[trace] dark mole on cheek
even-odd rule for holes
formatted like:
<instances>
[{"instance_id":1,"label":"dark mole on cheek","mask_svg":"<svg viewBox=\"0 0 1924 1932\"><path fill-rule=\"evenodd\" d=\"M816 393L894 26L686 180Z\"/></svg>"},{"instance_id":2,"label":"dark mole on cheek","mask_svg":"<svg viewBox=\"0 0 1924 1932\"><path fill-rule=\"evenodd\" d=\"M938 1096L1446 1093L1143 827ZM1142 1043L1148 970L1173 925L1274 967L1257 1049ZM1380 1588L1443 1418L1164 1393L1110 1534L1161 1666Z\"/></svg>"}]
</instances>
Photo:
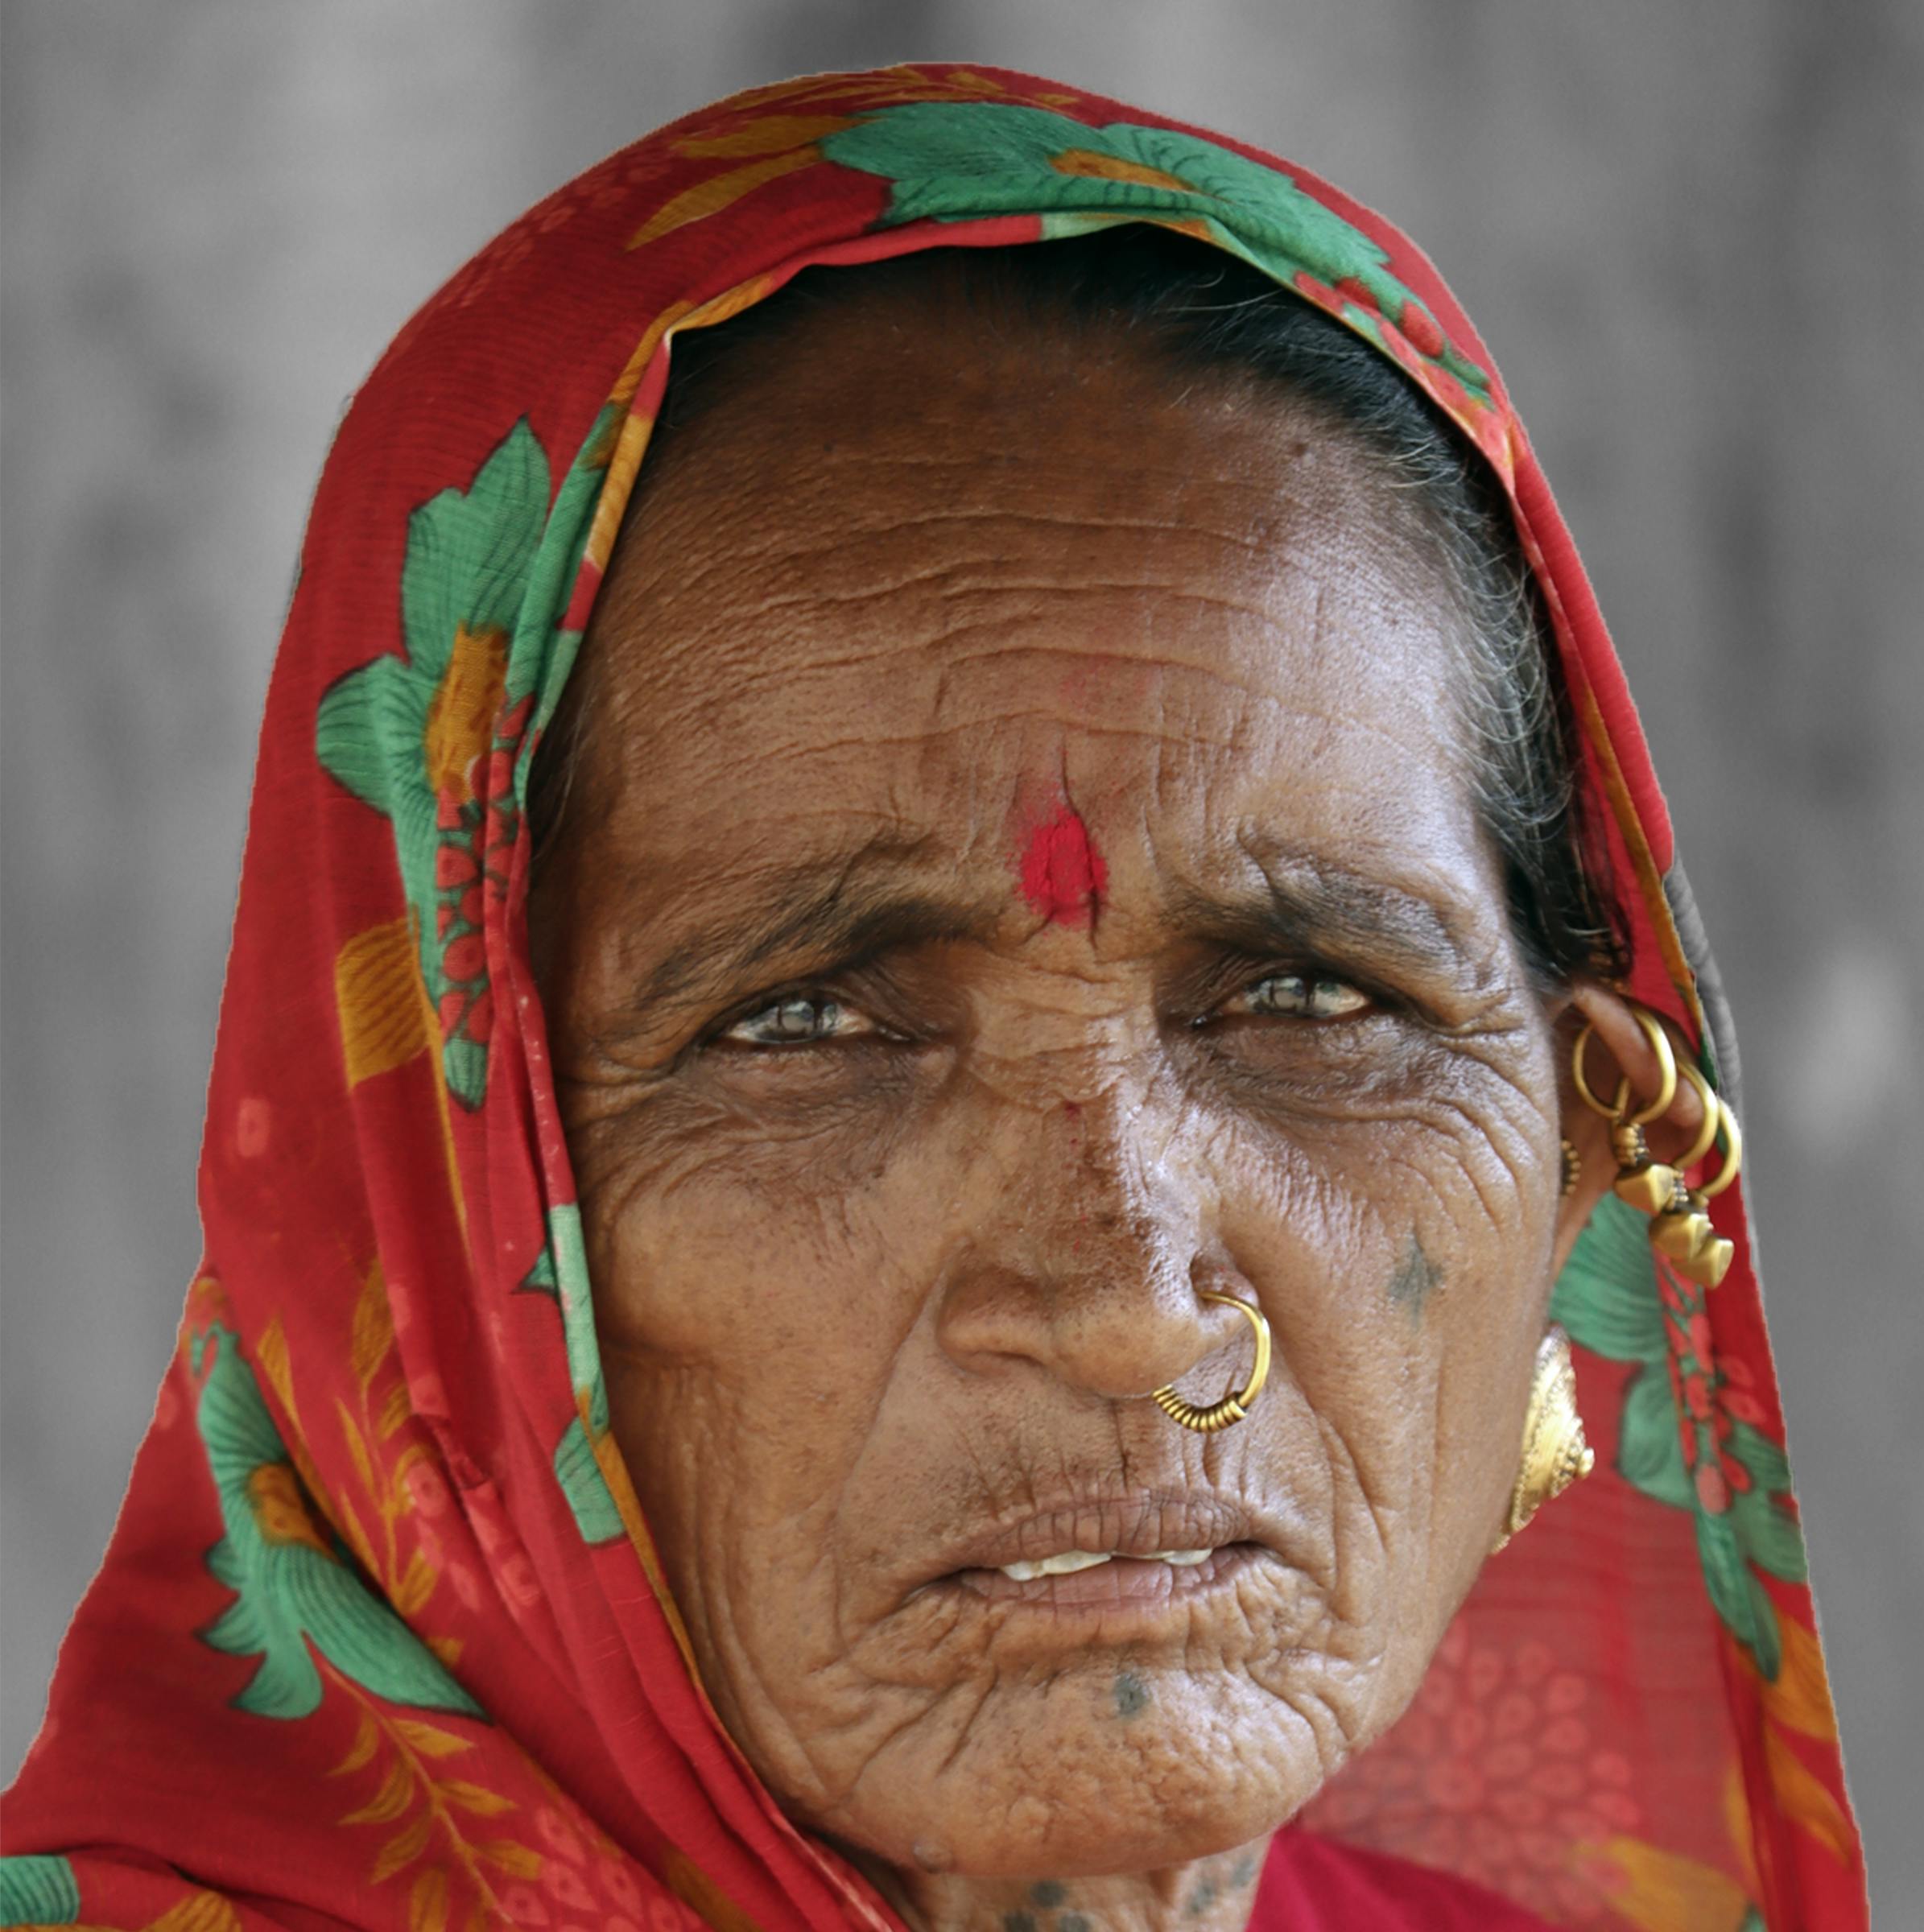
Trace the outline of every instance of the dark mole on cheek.
<instances>
[{"instance_id":1,"label":"dark mole on cheek","mask_svg":"<svg viewBox=\"0 0 1924 1932\"><path fill-rule=\"evenodd\" d=\"M1037 1882L1030 1889L1029 1897L1034 1905L1047 1909L1059 1906L1067 1897L1067 1887L1060 1880L1047 1880Z\"/></svg>"},{"instance_id":2,"label":"dark mole on cheek","mask_svg":"<svg viewBox=\"0 0 1924 1932\"><path fill-rule=\"evenodd\" d=\"M1442 1282L1443 1270L1426 1256L1418 1236L1413 1232L1388 1286L1390 1300L1408 1309L1412 1319L1420 1319L1430 1293Z\"/></svg>"},{"instance_id":3,"label":"dark mole on cheek","mask_svg":"<svg viewBox=\"0 0 1924 1932\"><path fill-rule=\"evenodd\" d=\"M1037 1932L1037 1922L1032 1914L1026 1911L1016 1910L1005 1913L1001 1917L1002 1932Z\"/></svg>"},{"instance_id":4,"label":"dark mole on cheek","mask_svg":"<svg viewBox=\"0 0 1924 1932\"><path fill-rule=\"evenodd\" d=\"M1133 1718L1146 1707L1150 1701L1148 1690L1133 1673L1124 1672L1116 1678L1113 1687L1113 1695L1117 1712L1125 1720Z\"/></svg>"}]
</instances>

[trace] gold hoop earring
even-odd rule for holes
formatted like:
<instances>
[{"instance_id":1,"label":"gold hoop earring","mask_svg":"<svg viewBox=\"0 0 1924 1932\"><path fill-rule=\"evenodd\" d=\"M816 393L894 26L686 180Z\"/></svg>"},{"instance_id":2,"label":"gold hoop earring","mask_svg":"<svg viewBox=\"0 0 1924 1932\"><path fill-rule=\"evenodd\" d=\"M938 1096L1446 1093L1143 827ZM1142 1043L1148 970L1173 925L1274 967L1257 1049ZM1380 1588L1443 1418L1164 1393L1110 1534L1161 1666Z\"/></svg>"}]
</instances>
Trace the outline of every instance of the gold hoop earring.
<instances>
[{"instance_id":1,"label":"gold hoop earring","mask_svg":"<svg viewBox=\"0 0 1924 1932\"><path fill-rule=\"evenodd\" d=\"M1629 1010L1646 1038L1658 1065L1659 1078L1656 1095L1643 1107L1633 1112L1628 1107L1632 1089L1627 1075L1621 1078L1612 1103L1605 1105L1590 1088L1584 1063L1588 1044L1596 1031L1593 1022L1587 1022L1577 1038L1572 1054L1572 1077L1578 1095L1592 1111L1610 1120L1639 1128L1666 1113L1674 1100L1678 1075L1676 1059L1668 1035L1654 1013L1637 1001L1625 1001Z\"/></svg>"},{"instance_id":2,"label":"gold hoop earring","mask_svg":"<svg viewBox=\"0 0 1924 1932\"><path fill-rule=\"evenodd\" d=\"M1233 1389L1216 1403L1204 1408L1191 1403L1178 1393L1172 1385L1154 1389L1151 1398L1171 1418L1185 1428L1204 1434L1216 1433L1244 1419L1265 1385L1270 1363L1271 1335L1266 1319L1252 1302L1225 1293L1199 1290L1201 1300L1237 1308L1250 1323L1255 1335L1255 1357L1249 1377L1241 1389Z\"/></svg>"},{"instance_id":3,"label":"gold hoop earring","mask_svg":"<svg viewBox=\"0 0 1924 1932\"><path fill-rule=\"evenodd\" d=\"M1526 1412L1521 1460L1502 1533L1493 1549L1501 1550L1543 1505L1592 1472L1596 1458L1586 1439L1575 1401L1575 1379L1567 1336L1554 1323L1547 1328L1538 1350Z\"/></svg>"},{"instance_id":4,"label":"gold hoop earring","mask_svg":"<svg viewBox=\"0 0 1924 1932\"><path fill-rule=\"evenodd\" d=\"M1707 1212L1707 1201L1733 1183L1742 1164L1742 1137L1735 1117L1693 1062L1677 1059L1656 1017L1635 1002L1629 1008L1656 1051L1662 1074L1658 1096L1640 1109L1634 1108L1628 1076L1621 1079L1611 1103L1600 1101L1588 1084L1583 1060L1594 1026L1585 1025L1573 1049L1572 1078L1580 1099L1611 1123L1611 1142L1619 1169L1612 1187L1617 1197L1651 1219L1648 1239L1683 1277L1709 1289L1720 1285L1734 1257L1732 1243L1716 1233ZM1696 1092L1704 1117L1696 1138L1673 1163L1654 1160L1642 1129L1668 1109L1679 1077ZM1693 1188L1686 1176L1721 1142L1723 1163L1715 1176Z\"/></svg>"}]
</instances>

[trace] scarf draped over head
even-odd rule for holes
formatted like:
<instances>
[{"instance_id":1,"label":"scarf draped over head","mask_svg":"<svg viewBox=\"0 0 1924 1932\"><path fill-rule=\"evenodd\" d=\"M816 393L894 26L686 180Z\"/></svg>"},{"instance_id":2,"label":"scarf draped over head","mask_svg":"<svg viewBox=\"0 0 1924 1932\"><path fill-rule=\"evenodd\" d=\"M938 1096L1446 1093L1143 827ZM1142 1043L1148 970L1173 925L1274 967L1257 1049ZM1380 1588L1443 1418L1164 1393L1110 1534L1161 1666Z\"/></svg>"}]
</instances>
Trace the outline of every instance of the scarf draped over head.
<instances>
[{"instance_id":1,"label":"scarf draped over head","mask_svg":"<svg viewBox=\"0 0 1924 1932\"><path fill-rule=\"evenodd\" d=\"M804 79L737 95L623 150L549 197L484 250L409 323L355 399L320 481L267 705L200 1174L206 1253L105 1563L66 1638L44 1727L5 1808L6 1918L200 1932L257 1925L607 1926L661 1932L883 1932L897 1922L851 1868L790 1825L721 1730L703 1693L609 1425L578 1210L527 956L528 765L570 670L663 394L673 335L733 316L808 266L1157 223L1236 254L1373 344L1451 417L1504 483L1553 623L1635 964L1626 990L1675 1021L1732 1104L1735 1057L1642 735L1587 580L1487 350L1426 258L1385 221L1301 170L1245 146L1058 85L982 68L931 65ZM1861 1857L1846 1797L1740 1188L1714 1203L1737 1259L1713 1293L1654 1263L1639 1216L1606 1196L1554 1292L1599 1470L1487 1565L1404 1719L1319 1794L1303 1829L1474 1879L1554 1923L1715 1931L1864 1924Z\"/></svg>"}]
</instances>

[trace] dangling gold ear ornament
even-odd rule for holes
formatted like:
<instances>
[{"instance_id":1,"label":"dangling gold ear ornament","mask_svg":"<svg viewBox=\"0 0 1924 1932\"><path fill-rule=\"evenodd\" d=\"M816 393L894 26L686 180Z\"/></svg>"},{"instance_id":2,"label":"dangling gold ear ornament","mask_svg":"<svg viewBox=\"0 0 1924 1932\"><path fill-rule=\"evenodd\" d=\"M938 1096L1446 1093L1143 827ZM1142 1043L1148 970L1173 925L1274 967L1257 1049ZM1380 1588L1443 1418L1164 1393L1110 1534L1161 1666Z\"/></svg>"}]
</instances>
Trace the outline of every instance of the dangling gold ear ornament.
<instances>
[{"instance_id":1,"label":"dangling gold ear ornament","mask_svg":"<svg viewBox=\"0 0 1924 1932\"><path fill-rule=\"evenodd\" d=\"M1575 1143L1566 1137L1560 1140L1561 1177L1559 1191L1560 1198L1567 1199L1575 1193L1581 1178L1581 1154Z\"/></svg>"},{"instance_id":2,"label":"dangling gold ear ornament","mask_svg":"<svg viewBox=\"0 0 1924 1932\"><path fill-rule=\"evenodd\" d=\"M1621 1078L1611 1103L1600 1101L1588 1083L1583 1060L1594 1027L1585 1026L1573 1050L1573 1080L1580 1099L1611 1123L1611 1141L1619 1169L1612 1189L1624 1202L1652 1218L1648 1237L1679 1274L1705 1287L1716 1287L1728 1269L1734 1252L1731 1241L1716 1233L1706 1212L1707 1201L1733 1183L1741 1164L1741 1138L1736 1119L1693 1062L1678 1059L1662 1026L1649 1009L1633 1004L1630 1009L1650 1042L1662 1074L1657 1096L1641 1108L1633 1108L1629 1079ZM1703 1118L1695 1139L1673 1163L1653 1159L1642 1129L1668 1110L1680 1077L1696 1092ZM1717 1175L1693 1189L1686 1177L1721 1141L1724 1158Z\"/></svg>"},{"instance_id":3,"label":"dangling gold ear ornament","mask_svg":"<svg viewBox=\"0 0 1924 1932\"><path fill-rule=\"evenodd\" d=\"M1503 1532L1493 1549L1500 1550L1544 1504L1555 1497L1594 1469L1595 1455L1587 1442L1575 1402L1575 1378L1567 1335L1554 1323L1547 1328L1538 1351L1526 1418L1521 1455Z\"/></svg>"}]
</instances>

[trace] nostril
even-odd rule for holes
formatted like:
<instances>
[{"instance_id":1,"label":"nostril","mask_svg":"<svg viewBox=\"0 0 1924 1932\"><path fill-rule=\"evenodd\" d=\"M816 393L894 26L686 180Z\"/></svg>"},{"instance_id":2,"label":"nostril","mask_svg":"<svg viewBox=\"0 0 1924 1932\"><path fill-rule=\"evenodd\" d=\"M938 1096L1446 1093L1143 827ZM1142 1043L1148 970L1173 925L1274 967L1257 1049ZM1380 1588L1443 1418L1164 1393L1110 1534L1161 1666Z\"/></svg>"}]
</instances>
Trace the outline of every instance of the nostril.
<instances>
[{"instance_id":1,"label":"nostril","mask_svg":"<svg viewBox=\"0 0 1924 1932\"><path fill-rule=\"evenodd\" d=\"M1243 1364L1235 1360L1241 1327L1230 1311L1212 1309L1192 1283L1193 1267L1180 1265L1163 1243L1147 1253L1092 1240L1061 1259L1067 1265L1045 1272L980 1257L952 1276L940 1293L936 1332L943 1352L971 1374L995 1375L1038 1368L1055 1384L1114 1402L1143 1400L1207 1364L1225 1381L1241 1376Z\"/></svg>"}]
</instances>

